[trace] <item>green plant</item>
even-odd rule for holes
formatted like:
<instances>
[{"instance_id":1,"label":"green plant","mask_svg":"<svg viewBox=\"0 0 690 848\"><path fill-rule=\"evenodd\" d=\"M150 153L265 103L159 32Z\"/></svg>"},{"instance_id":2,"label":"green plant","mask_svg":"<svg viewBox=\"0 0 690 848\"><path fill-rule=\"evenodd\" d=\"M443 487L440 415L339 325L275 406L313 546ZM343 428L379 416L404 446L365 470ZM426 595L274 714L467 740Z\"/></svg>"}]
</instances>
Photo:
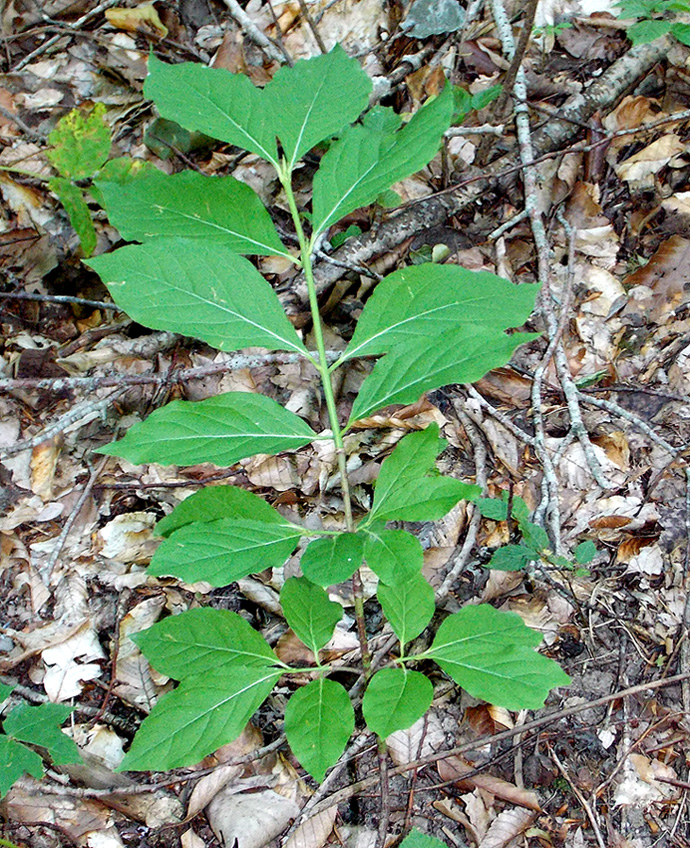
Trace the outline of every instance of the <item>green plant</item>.
<instances>
[{"instance_id":1,"label":"green plant","mask_svg":"<svg viewBox=\"0 0 690 848\"><path fill-rule=\"evenodd\" d=\"M487 564L488 568L505 571L515 571L524 569L532 562L541 562L559 569L576 569L592 561L598 552L592 540L583 541L576 546L573 552L573 559L554 553L548 536L544 528L530 521L530 512L524 500L518 496L510 497L508 492L503 492L502 498L479 498L475 502L482 515L494 521L508 521L513 523L521 538L518 543L501 546L496 550Z\"/></svg>"},{"instance_id":2,"label":"green plant","mask_svg":"<svg viewBox=\"0 0 690 848\"><path fill-rule=\"evenodd\" d=\"M684 0L619 0L615 5L620 8L619 18L636 19L638 21L627 29L627 36L634 45L648 43L669 33L682 43L690 47L690 24L666 19L668 15L677 12L686 13L690 12L690 4Z\"/></svg>"},{"instance_id":3,"label":"green plant","mask_svg":"<svg viewBox=\"0 0 690 848\"><path fill-rule=\"evenodd\" d=\"M80 754L74 741L64 734L59 727L73 711L73 707L57 704L45 703L35 707L22 703L13 707L2 720L3 731L0 735L0 797L5 794L25 772L39 778L43 776L43 757L29 746L38 746L46 751L53 763L62 764L81 762ZM0 705L10 697L14 687L0 683Z\"/></svg>"},{"instance_id":4,"label":"green plant","mask_svg":"<svg viewBox=\"0 0 690 848\"><path fill-rule=\"evenodd\" d=\"M551 688L569 682L557 664L534 651L541 638L516 616L485 605L469 606L445 618L425 652L406 652L435 615L434 592L422 575L422 546L412 533L386 527L389 522L439 520L460 500L479 496L478 487L438 474L434 461L444 445L436 425L404 437L382 465L369 513L352 515L344 437L355 422L388 405L415 402L423 393L454 382L471 382L507 361L516 347L535 335L504 332L525 321L533 306L536 286L515 286L493 274L437 264L405 268L386 276L368 300L345 352L328 364L311 261L314 245L331 226L356 209L371 204L395 182L421 169L434 155L456 109L450 85L405 122L389 108L375 107L364 113L372 86L358 64L337 47L331 53L281 69L262 91L245 77L192 64L169 66L151 57L145 91L166 120L257 154L273 165L286 197L299 246L297 257L283 244L265 207L250 187L230 177L217 178L190 171L170 176L146 169L123 180L100 176L95 183L112 223L131 244L87 262L101 275L118 305L142 325L192 336L227 352L251 346L295 353L318 372L331 430L319 434L304 420L264 395L232 392L198 402L172 401L100 452L132 461L187 465L209 461L225 467L252 455L298 450L317 440L333 442L343 492L343 530L312 530L290 521L260 497L235 486L213 486L192 495L156 526L163 539L151 562L148 573L224 586L252 573L281 566L302 540L308 540L301 559L302 576L285 581L280 600L287 623L314 655L313 680L295 692L286 705L285 730L294 755L318 781L343 752L356 721L348 690L331 678L319 655L344 612L325 589L351 578L366 689L361 707L367 725L382 738L417 721L432 703L433 684L414 666L431 660L475 696L509 708L538 708ZM201 607L167 618L133 638L156 670L180 682L176 689L162 697L142 724L121 767L125 770L161 770L190 765L238 735L281 676L306 673L282 663L260 634L234 612ZM316 351L308 350L285 314L271 286L243 255L283 255L302 270L307 284ZM371 668L360 569L364 559L380 580L377 599L400 644L399 653L385 669ZM341 425L332 382L334 372L362 356L377 359L358 394L347 423ZM335 135L314 176L309 233L292 188L292 174L306 152Z\"/></svg>"}]
</instances>

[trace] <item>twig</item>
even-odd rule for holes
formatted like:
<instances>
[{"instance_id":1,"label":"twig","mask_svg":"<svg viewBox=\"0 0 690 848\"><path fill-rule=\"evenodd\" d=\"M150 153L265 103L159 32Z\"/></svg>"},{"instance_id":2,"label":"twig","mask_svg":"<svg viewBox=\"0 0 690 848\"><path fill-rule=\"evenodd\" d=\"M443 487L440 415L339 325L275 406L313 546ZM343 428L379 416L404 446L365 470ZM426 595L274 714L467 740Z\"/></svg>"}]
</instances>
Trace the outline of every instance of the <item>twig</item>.
<instances>
[{"instance_id":1,"label":"twig","mask_svg":"<svg viewBox=\"0 0 690 848\"><path fill-rule=\"evenodd\" d=\"M77 501L65 522L46 566L46 571L49 583L56 564L72 527L93 487L97 479L110 457L105 456L92 471Z\"/></svg>"},{"instance_id":2,"label":"twig","mask_svg":"<svg viewBox=\"0 0 690 848\"><path fill-rule=\"evenodd\" d=\"M31 389L58 391L80 388L90 391L101 387L146 385L192 381L228 371L262 367L268 365L290 364L305 359L300 354L290 353L278 354L237 354L224 361L190 368L175 369L165 374L146 374L140 375L110 374L81 377L32 378L0 378L0 392ZM335 361L342 353L334 351L327 351L328 361Z\"/></svg>"},{"instance_id":3,"label":"twig","mask_svg":"<svg viewBox=\"0 0 690 848\"><path fill-rule=\"evenodd\" d=\"M290 67L294 66L294 61L284 44L282 31L273 6L272 0L268 0L267 4L274 24L276 36L275 39L277 44L284 56L287 64Z\"/></svg>"},{"instance_id":4,"label":"twig","mask_svg":"<svg viewBox=\"0 0 690 848\"><path fill-rule=\"evenodd\" d=\"M31 438L6 447L0 450L0 458L5 458L13 456L25 450L32 449L51 438L58 433L62 432L75 422L93 413L99 413L106 409L112 402L126 392L129 387L123 387L112 392L102 399L94 400L90 399L76 405L49 425L39 434Z\"/></svg>"},{"instance_id":5,"label":"twig","mask_svg":"<svg viewBox=\"0 0 690 848\"><path fill-rule=\"evenodd\" d=\"M40 133L39 133L26 124L18 115L1 105L0 106L0 114L8 120L15 124L30 140L42 142L46 138Z\"/></svg>"},{"instance_id":6,"label":"twig","mask_svg":"<svg viewBox=\"0 0 690 848\"><path fill-rule=\"evenodd\" d=\"M75 31L79 30L87 22L109 8L117 4L121 0L104 0L104 1L83 15L75 22L65 27ZM41 55L60 40L64 34L59 34L50 38L20 61L14 69L14 72L20 71L34 59Z\"/></svg>"},{"instance_id":7,"label":"twig","mask_svg":"<svg viewBox=\"0 0 690 848\"><path fill-rule=\"evenodd\" d=\"M534 438L515 425L509 417L494 407L471 385L466 384L462 387L467 391L469 396L476 400L489 415L494 418L514 436L520 441L530 446L534 446ZM469 410L464 410L469 415ZM478 427L479 422L475 421Z\"/></svg>"},{"instance_id":8,"label":"twig","mask_svg":"<svg viewBox=\"0 0 690 848\"><path fill-rule=\"evenodd\" d=\"M538 0L528 0L524 13L521 33L510 64L502 84L503 88L494 108L494 113L500 121L506 110L509 98L513 92L514 83L527 49L531 35L538 4Z\"/></svg>"},{"instance_id":9,"label":"twig","mask_svg":"<svg viewBox=\"0 0 690 848\"><path fill-rule=\"evenodd\" d=\"M481 515L475 504L468 504L471 514L464 542L460 550L453 560L451 567L436 594L436 602L437 606L441 605L448 595L458 576L465 567L475 544L477 535L481 524ZM472 446L475 465L475 478L477 485L481 487L482 494L485 495L487 483L486 465L487 461L486 449L482 438L477 429L466 413L462 403L459 399L454 399L453 405L459 420L463 427Z\"/></svg>"},{"instance_id":10,"label":"twig","mask_svg":"<svg viewBox=\"0 0 690 848\"><path fill-rule=\"evenodd\" d=\"M21 292L0 292L0 299L6 299L55 303L74 304L109 310L116 312L123 312L123 310L114 303L92 300L73 296L59 295L49 295L37 293Z\"/></svg>"},{"instance_id":11,"label":"twig","mask_svg":"<svg viewBox=\"0 0 690 848\"><path fill-rule=\"evenodd\" d=\"M683 625L686 637L690 633L690 469L686 467L685 472L685 525L686 537L685 560L685 587L686 595L683 616ZM690 671L690 639L684 638L680 650L680 668L684 671ZM682 701L685 716L690 715L690 682L686 680L681 683Z\"/></svg>"},{"instance_id":12,"label":"twig","mask_svg":"<svg viewBox=\"0 0 690 848\"><path fill-rule=\"evenodd\" d=\"M322 54L326 54L328 50L309 11L307 6L305 0L298 0L299 6L302 14L308 26L311 31Z\"/></svg>"},{"instance_id":13,"label":"twig","mask_svg":"<svg viewBox=\"0 0 690 848\"><path fill-rule=\"evenodd\" d=\"M607 848L605 843L596 817L589 803L585 798L577 786L573 781L559 758L551 746L549 746L549 753L564 779L566 780L585 813L592 827L597 844L601 848Z\"/></svg>"},{"instance_id":14,"label":"twig","mask_svg":"<svg viewBox=\"0 0 690 848\"><path fill-rule=\"evenodd\" d=\"M247 13L236 0L224 0L225 4L229 10L231 15L242 28L247 36L257 45L262 48L269 58L282 64L284 57L282 52L273 41L262 32Z\"/></svg>"}]
</instances>

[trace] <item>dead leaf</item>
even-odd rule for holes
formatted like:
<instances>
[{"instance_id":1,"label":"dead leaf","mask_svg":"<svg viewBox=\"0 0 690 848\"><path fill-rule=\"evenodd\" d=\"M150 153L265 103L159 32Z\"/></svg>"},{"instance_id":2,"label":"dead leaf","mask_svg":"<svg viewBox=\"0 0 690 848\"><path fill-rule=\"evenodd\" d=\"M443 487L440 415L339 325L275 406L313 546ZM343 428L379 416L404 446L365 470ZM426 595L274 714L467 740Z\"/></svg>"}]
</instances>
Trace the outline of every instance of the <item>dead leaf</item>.
<instances>
[{"instance_id":1,"label":"dead leaf","mask_svg":"<svg viewBox=\"0 0 690 848\"><path fill-rule=\"evenodd\" d=\"M161 21L153 3L142 3L134 8L116 7L105 10L105 18L116 28L127 32L142 33L164 39L168 34L168 29Z\"/></svg>"},{"instance_id":2,"label":"dead leaf","mask_svg":"<svg viewBox=\"0 0 690 848\"><path fill-rule=\"evenodd\" d=\"M509 809L501 812L491 824L485 836L479 844L477 848L506 848L515 838L521 834L536 820L537 813L522 809Z\"/></svg>"},{"instance_id":3,"label":"dead leaf","mask_svg":"<svg viewBox=\"0 0 690 848\"><path fill-rule=\"evenodd\" d=\"M467 777L463 776L471 773L474 769L473 765L462 757L458 756L451 756L437 762L437 768L442 781L455 781L456 785L463 790L479 788L510 803L519 805L535 811L541 811L541 807L535 792L520 788L509 782L489 774L482 773Z\"/></svg>"},{"instance_id":4,"label":"dead leaf","mask_svg":"<svg viewBox=\"0 0 690 848\"><path fill-rule=\"evenodd\" d=\"M654 186L654 177L661 169L669 164L673 158L685 152L685 145L678 136L673 133L667 133L624 161L614 166L616 172L619 178L634 185L636 189Z\"/></svg>"},{"instance_id":5,"label":"dead leaf","mask_svg":"<svg viewBox=\"0 0 690 848\"><path fill-rule=\"evenodd\" d=\"M33 448L31 456L31 487L33 492L41 498L44 502L50 500L53 496L53 482L63 441L62 433Z\"/></svg>"},{"instance_id":6,"label":"dead leaf","mask_svg":"<svg viewBox=\"0 0 690 848\"><path fill-rule=\"evenodd\" d=\"M58 644L45 649L42 653L42 658L46 666L46 671L43 682L46 693L52 702L61 702L80 695L83 688L82 683L100 677L102 673L101 665L92 661L103 659L105 655L91 623L85 622L73 635Z\"/></svg>"},{"instance_id":7,"label":"dead leaf","mask_svg":"<svg viewBox=\"0 0 690 848\"><path fill-rule=\"evenodd\" d=\"M629 300L621 315L622 319L635 317L636 322L652 322L662 324L682 305L690 301L690 293L686 290L687 270L690 259L690 241L677 235L673 235L662 243L645 266L628 275L623 282L629 293Z\"/></svg>"},{"instance_id":8,"label":"dead leaf","mask_svg":"<svg viewBox=\"0 0 690 848\"><path fill-rule=\"evenodd\" d=\"M153 529L158 519L153 513L143 512L133 512L118 515L98 531L98 536L101 543L99 554L105 558L124 563L148 563L161 541L153 536Z\"/></svg>"},{"instance_id":9,"label":"dead leaf","mask_svg":"<svg viewBox=\"0 0 690 848\"><path fill-rule=\"evenodd\" d=\"M285 848L321 848L325 843L333 829L338 810L336 804L318 814L307 819L296 829L285 844Z\"/></svg>"},{"instance_id":10,"label":"dead leaf","mask_svg":"<svg viewBox=\"0 0 690 848\"><path fill-rule=\"evenodd\" d=\"M394 732L385 741L392 759L396 765L405 765L418 759L439 751L445 743L445 734L437 713L432 709L408 729Z\"/></svg>"},{"instance_id":11,"label":"dead leaf","mask_svg":"<svg viewBox=\"0 0 690 848\"><path fill-rule=\"evenodd\" d=\"M300 808L294 801L284 797L271 790L239 794L226 789L216 796L207 809L207 816L210 825L221 844L241 848L263 848L273 839L279 835L300 812Z\"/></svg>"}]
</instances>

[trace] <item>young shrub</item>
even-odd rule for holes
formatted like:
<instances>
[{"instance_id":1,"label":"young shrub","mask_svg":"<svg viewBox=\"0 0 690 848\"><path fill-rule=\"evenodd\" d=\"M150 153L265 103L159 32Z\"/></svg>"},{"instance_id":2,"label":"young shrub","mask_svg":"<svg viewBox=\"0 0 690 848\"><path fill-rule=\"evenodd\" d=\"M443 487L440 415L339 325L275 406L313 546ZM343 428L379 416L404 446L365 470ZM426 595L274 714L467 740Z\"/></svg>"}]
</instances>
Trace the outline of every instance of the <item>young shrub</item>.
<instances>
[{"instance_id":1,"label":"young shrub","mask_svg":"<svg viewBox=\"0 0 690 848\"><path fill-rule=\"evenodd\" d=\"M173 401L99 452L138 462L229 465L253 455L296 450L318 440L333 440L341 474L345 521L341 532L309 529L287 520L260 497L231 485L208 488L188 498L157 526L164 539L151 562L149 573L224 586L254 572L282 565L303 537L309 539L301 561L303 577L288 579L280 595L286 621L316 658L313 680L290 697L284 725L293 753L317 781L340 758L356 721L348 690L332 679L320 656L343 612L325 592L330 585L352 578L365 677L364 718L379 737L412 724L429 706L433 691L430 681L414 668L420 659L432 660L470 693L511 709L539 708L551 688L569 680L555 663L534 651L541 638L517 617L485 605L467 607L445 619L425 654L404 653L431 620L435 609L433 589L421 575L422 551L419 541L407 531L388 529L387 522L440 520L459 500L477 498L478 487L438 474L434 461L444 446L436 424L403 438L382 465L370 513L352 515L343 438L355 422L390 404L407 404L444 385L475 381L492 368L506 363L516 347L534 335L504 332L523 323L533 308L536 286L512 284L492 274L436 264L404 268L385 277L368 300L348 347L334 363L328 363L310 257L321 234L353 210L372 203L395 182L423 168L434 155L456 109L451 85L404 123L392 110L377 106L364 113L372 85L358 64L337 47L331 53L281 69L262 91L246 77L194 64L167 65L151 57L145 90L164 119L260 155L273 166L287 198L300 249L296 258L282 242L266 209L251 188L231 177L214 178L191 172L169 176L148 169L127 180L96 180L111 221L132 244L90 261L122 308L141 325L194 337L226 352L254 346L298 354L318 370L331 430L318 435L306 421L263 395L231 392L199 402ZM141 726L122 765L122 770L162 770L191 765L237 736L281 676L305 672L282 663L260 634L233 612L199 608L162 621L134 638L155 669L181 683L162 698ZM316 350L308 350L288 320L273 289L244 255L285 256L303 271L308 289ZM378 601L400 642L400 654L388 668L370 669L359 569L364 559L379 577ZM333 374L351 359L376 357L346 423L339 420L332 383ZM316 170L309 230L295 200L291 177L302 156L319 143L334 138Z\"/></svg>"}]
</instances>

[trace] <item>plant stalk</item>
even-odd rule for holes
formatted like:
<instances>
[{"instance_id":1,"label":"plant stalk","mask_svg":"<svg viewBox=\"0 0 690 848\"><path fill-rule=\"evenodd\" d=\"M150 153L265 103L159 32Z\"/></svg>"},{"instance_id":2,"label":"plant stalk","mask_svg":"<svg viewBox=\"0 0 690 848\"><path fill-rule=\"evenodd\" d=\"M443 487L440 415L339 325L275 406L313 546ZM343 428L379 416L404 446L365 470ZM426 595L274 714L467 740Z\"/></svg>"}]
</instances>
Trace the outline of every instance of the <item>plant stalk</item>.
<instances>
[{"instance_id":1,"label":"plant stalk","mask_svg":"<svg viewBox=\"0 0 690 848\"><path fill-rule=\"evenodd\" d=\"M310 309L313 321L314 337L319 359L317 366L320 375L340 473L346 528L351 534L355 530L342 429L339 424L330 368L327 358L317 294L313 273L312 258L312 243L305 235L290 180L290 175L285 172L279 175L284 188L295 227L300 249L300 256L307 286ZM362 580L358 569L353 576L352 583L357 629L365 675L370 675L371 657L366 634Z\"/></svg>"}]
</instances>

